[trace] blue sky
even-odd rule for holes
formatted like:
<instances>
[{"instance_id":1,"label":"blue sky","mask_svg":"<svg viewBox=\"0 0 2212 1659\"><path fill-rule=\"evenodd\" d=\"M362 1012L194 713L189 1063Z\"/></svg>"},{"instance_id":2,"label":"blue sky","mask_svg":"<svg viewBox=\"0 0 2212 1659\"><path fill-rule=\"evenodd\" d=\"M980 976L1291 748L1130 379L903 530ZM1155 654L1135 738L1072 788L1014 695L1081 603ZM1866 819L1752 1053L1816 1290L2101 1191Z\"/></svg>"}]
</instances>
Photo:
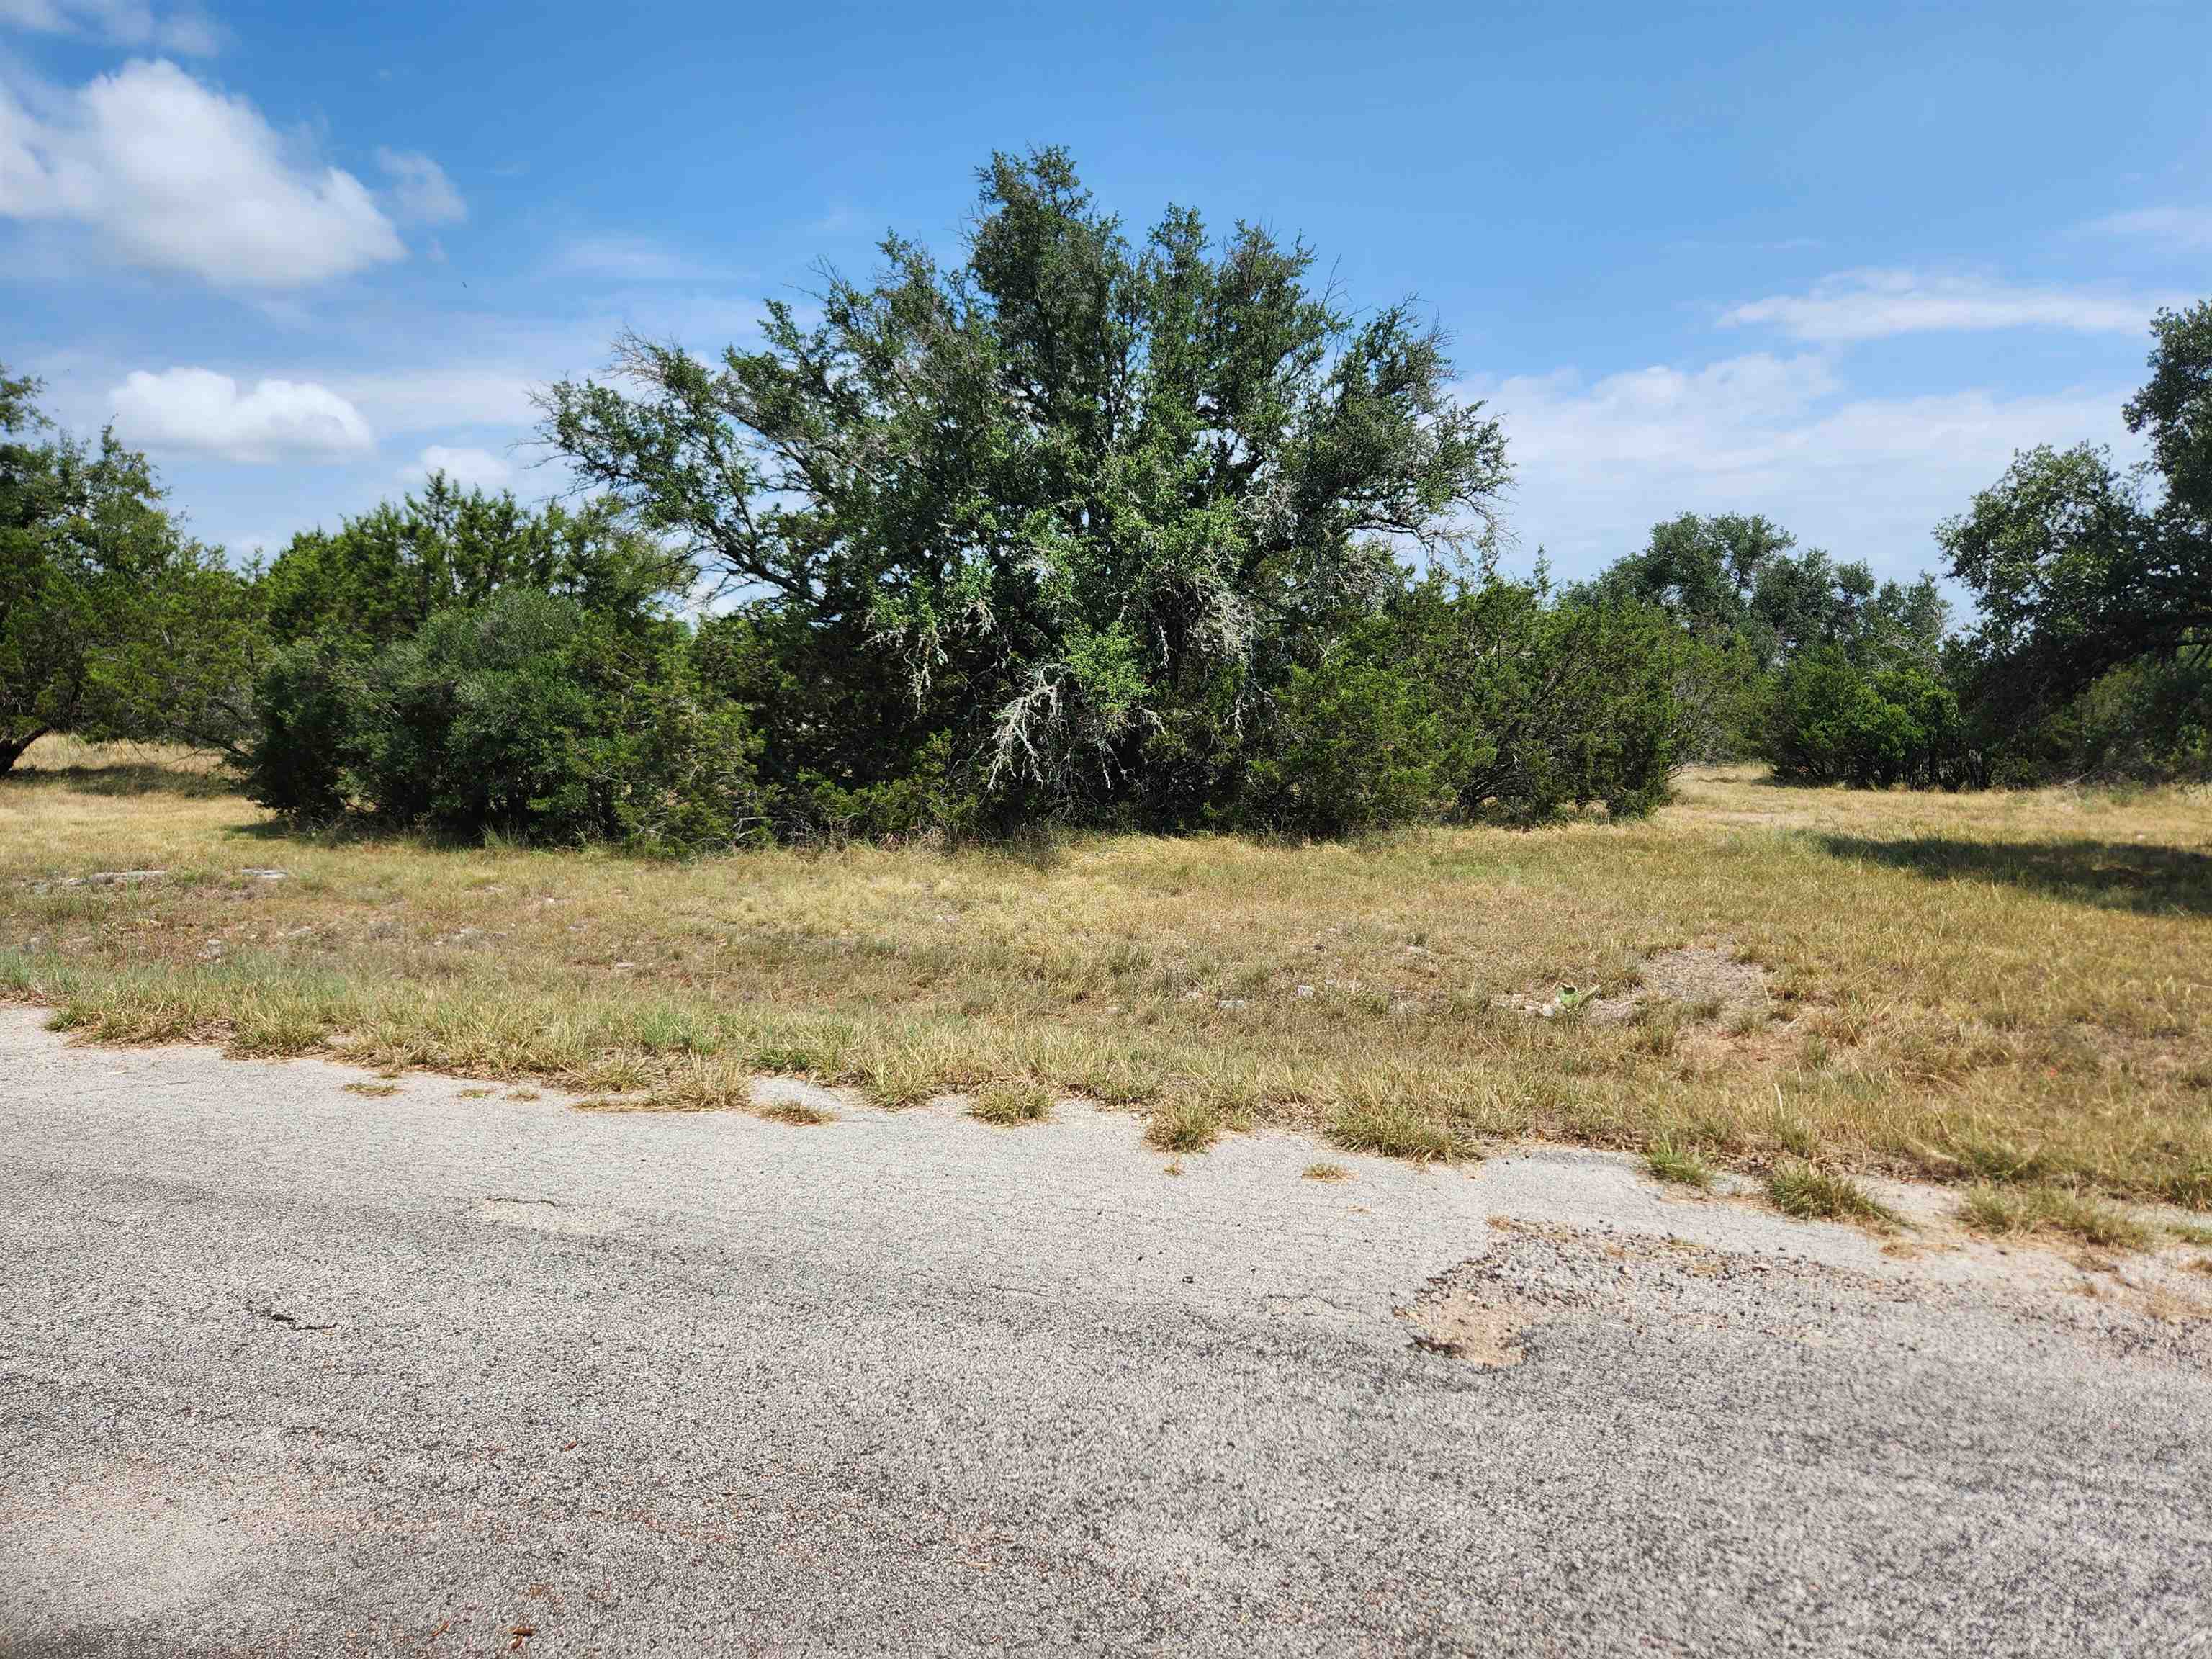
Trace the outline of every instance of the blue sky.
<instances>
[{"instance_id":1,"label":"blue sky","mask_svg":"<svg viewBox=\"0 0 2212 1659\"><path fill-rule=\"evenodd\" d=\"M1685 509L1765 511L1831 551L1901 574L1936 561L1928 531L2028 442L2127 441L2117 408L2140 380L2155 306L2212 294L2212 7L2199 0L1965 3L964 6L226 3L132 0L0 0L0 361L44 377L53 411L85 428L107 420L156 458L200 535L243 552L402 491L431 464L535 495L564 484L531 443L530 387L600 366L612 333L630 325L707 350L749 338L763 297L802 292L818 258L864 272L886 227L951 248L989 150L1066 143L1101 199L1140 228L1170 200L1305 234L1356 306L1417 294L1454 334L1460 374L1504 418L1519 477L1507 514L1524 565L1540 544L1568 574L1632 550L1652 520Z\"/></svg>"}]
</instances>

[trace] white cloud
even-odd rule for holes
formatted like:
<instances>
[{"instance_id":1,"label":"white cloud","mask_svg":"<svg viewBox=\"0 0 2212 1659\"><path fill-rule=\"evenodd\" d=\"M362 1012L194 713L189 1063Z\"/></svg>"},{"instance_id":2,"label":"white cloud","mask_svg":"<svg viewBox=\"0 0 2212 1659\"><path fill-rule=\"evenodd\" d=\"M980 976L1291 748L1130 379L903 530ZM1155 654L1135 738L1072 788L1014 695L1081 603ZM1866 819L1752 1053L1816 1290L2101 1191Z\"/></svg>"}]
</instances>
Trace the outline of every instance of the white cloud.
<instances>
[{"instance_id":1,"label":"white cloud","mask_svg":"<svg viewBox=\"0 0 2212 1659\"><path fill-rule=\"evenodd\" d=\"M375 155L379 164L392 182L391 189L401 218L415 224L440 224L460 222L467 217L467 206L440 165L428 155L380 148Z\"/></svg>"},{"instance_id":2,"label":"white cloud","mask_svg":"<svg viewBox=\"0 0 2212 1659\"><path fill-rule=\"evenodd\" d=\"M350 402L321 384L264 378L247 392L229 376L201 368L183 367L161 372L135 371L111 393L115 424L125 439L151 450L203 453L252 464L340 459L374 448L374 437L365 420Z\"/></svg>"},{"instance_id":3,"label":"white cloud","mask_svg":"<svg viewBox=\"0 0 2212 1659\"><path fill-rule=\"evenodd\" d=\"M190 8L161 11L145 0L0 0L0 24L40 32L84 35L128 49L156 51L191 56L212 55L221 48L222 32L205 15Z\"/></svg>"},{"instance_id":4,"label":"white cloud","mask_svg":"<svg viewBox=\"0 0 2212 1659\"><path fill-rule=\"evenodd\" d=\"M1691 369L1656 366L1589 381L1571 372L1470 383L1504 423L1518 479L1505 516L1527 554L1543 545L1563 575L1584 576L1642 544L1652 524L1682 512L1760 512L1840 558L1865 558L1883 574L1905 576L1936 561L1929 531L2001 474L2018 448L2087 440L2130 447L2118 413L2124 389L2005 398L1977 389L1913 397L1853 397L1829 359L1816 353L1785 358L1759 354Z\"/></svg>"},{"instance_id":5,"label":"white cloud","mask_svg":"<svg viewBox=\"0 0 2212 1659\"><path fill-rule=\"evenodd\" d=\"M494 491L507 489L513 479L513 467L502 458L481 447L453 447L433 444L422 449L416 462L400 474L403 482L416 483L435 472L442 472L461 487Z\"/></svg>"},{"instance_id":6,"label":"white cloud","mask_svg":"<svg viewBox=\"0 0 2212 1659\"><path fill-rule=\"evenodd\" d=\"M1771 296L1733 307L1720 320L1728 325L1771 325L1800 341L1829 343L1863 341L1917 332L1987 331L2032 327L2086 332L2143 332L2156 309L2172 299L2070 289L2013 286L1972 277L1925 275L1907 270L1863 270L1829 276L1802 295Z\"/></svg>"},{"instance_id":7,"label":"white cloud","mask_svg":"<svg viewBox=\"0 0 2212 1659\"><path fill-rule=\"evenodd\" d=\"M2122 212L2094 221L2087 229L2106 234L2158 242L2181 248L2212 247L2212 210L2161 207Z\"/></svg>"},{"instance_id":8,"label":"white cloud","mask_svg":"<svg viewBox=\"0 0 2212 1659\"><path fill-rule=\"evenodd\" d=\"M316 283L405 256L397 231L359 180L343 170L301 161L246 99L222 95L167 61L138 61L53 100L51 111L36 114L0 87L0 217L76 222L91 227L130 261L154 268L190 272L222 285L274 289Z\"/></svg>"}]
</instances>

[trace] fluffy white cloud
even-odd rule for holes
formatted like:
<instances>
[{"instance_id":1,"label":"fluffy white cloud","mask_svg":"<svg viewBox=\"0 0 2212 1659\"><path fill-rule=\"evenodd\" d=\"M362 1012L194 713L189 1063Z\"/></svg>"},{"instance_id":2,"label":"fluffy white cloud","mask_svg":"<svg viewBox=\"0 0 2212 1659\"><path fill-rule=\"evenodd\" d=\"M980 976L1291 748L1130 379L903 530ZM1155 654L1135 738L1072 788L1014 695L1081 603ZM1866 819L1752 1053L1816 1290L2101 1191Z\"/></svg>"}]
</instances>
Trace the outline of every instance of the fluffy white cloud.
<instances>
[{"instance_id":1,"label":"fluffy white cloud","mask_svg":"<svg viewBox=\"0 0 2212 1659\"><path fill-rule=\"evenodd\" d=\"M221 32L205 15L189 8L159 11L145 0L0 0L0 24L43 32L85 35L129 49L149 49L185 55L212 55L221 47Z\"/></svg>"},{"instance_id":2,"label":"fluffy white cloud","mask_svg":"<svg viewBox=\"0 0 2212 1659\"><path fill-rule=\"evenodd\" d=\"M135 371L110 394L115 424L125 439L152 451L204 453L252 464L342 459L374 448L374 437L359 411L346 399L323 385L265 378L246 391L234 379L205 368L187 367L154 373Z\"/></svg>"},{"instance_id":3,"label":"fluffy white cloud","mask_svg":"<svg viewBox=\"0 0 2212 1659\"><path fill-rule=\"evenodd\" d=\"M2159 305L2173 302L2170 296L2144 296L2067 289L2013 286L1971 277L1929 276L1906 270L1867 270L1840 273L1824 279L1803 295L1771 296L1733 307L1722 316L1725 325L1773 325L1799 341L1829 343L1863 341L1916 332L1972 331L2036 327L2087 332L2142 332Z\"/></svg>"},{"instance_id":4,"label":"fluffy white cloud","mask_svg":"<svg viewBox=\"0 0 2212 1659\"><path fill-rule=\"evenodd\" d=\"M507 489L513 480L513 467L502 458L481 447L453 447L434 444L423 448L415 463L402 471L402 482L413 483L428 477L433 472L442 472L460 486L493 491Z\"/></svg>"},{"instance_id":5,"label":"fluffy white cloud","mask_svg":"<svg viewBox=\"0 0 2212 1659\"><path fill-rule=\"evenodd\" d=\"M392 182L391 190L401 217L412 224L439 224L459 222L467 216L467 206L438 162L420 152L400 152L381 148L376 152L377 161Z\"/></svg>"},{"instance_id":6,"label":"fluffy white cloud","mask_svg":"<svg viewBox=\"0 0 2212 1659\"><path fill-rule=\"evenodd\" d=\"M190 272L222 285L270 289L311 284L405 255L396 229L358 179L341 169L301 163L250 101L219 94L167 61L139 61L54 100L37 113L0 87L0 216L76 222L92 227L129 260L154 268Z\"/></svg>"},{"instance_id":7,"label":"fluffy white cloud","mask_svg":"<svg viewBox=\"0 0 2212 1659\"><path fill-rule=\"evenodd\" d=\"M2001 474L2016 450L2041 442L2100 441L2130 448L2118 414L2124 388L2007 398L1977 390L1888 398L1851 395L1831 359L1814 354L1783 358L1762 354L1734 358L1695 369L1656 366L1588 381L1571 372L1470 383L1504 422L1518 478L1505 515L1525 555L1543 545L1564 575L1583 575L1641 545L1652 523L1682 512L1761 512L1839 557L1866 558L1884 574L1903 575L1935 562L1930 529Z\"/></svg>"}]
</instances>

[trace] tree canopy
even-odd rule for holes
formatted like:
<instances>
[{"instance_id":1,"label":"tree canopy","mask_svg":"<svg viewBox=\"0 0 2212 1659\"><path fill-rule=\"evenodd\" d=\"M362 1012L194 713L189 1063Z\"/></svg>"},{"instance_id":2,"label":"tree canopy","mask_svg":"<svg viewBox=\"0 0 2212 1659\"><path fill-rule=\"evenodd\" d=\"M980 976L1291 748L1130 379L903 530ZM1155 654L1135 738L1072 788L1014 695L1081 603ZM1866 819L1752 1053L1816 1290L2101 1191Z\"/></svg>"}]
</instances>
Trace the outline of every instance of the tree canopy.
<instances>
[{"instance_id":1,"label":"tree canopy","mask_svg":"<svg viewBox=\"0 0 2212 1659\"><path fill-rule=\"evenodd\" d=\"M1401 551L1448 552L1484 531L1509 472L1498 424L1453 392L1443 335L1407 301L1358 317L1310 284L1313 251L1242 221L1217 240L1194 210L1172 207L1140 241L1097 206L1061 149L991 159L959 263L943 266L918 242L888 237L882 274L866 287L825 270L817 316L772 302L762 348L704 362L676 346L629 337L607 380L557 384L544 398L544 432L592 485L609 489L652 532L676 535L740 606L732 653L810 714L767 737L772 768L863 787L901 771L926 744L989 797L1030 810L1191 821L1242 785L1245 742L1270 716L1270 690L1291 662L1312 662L1345 617L1370 612L1401 584Z\"/></svg>"},{"instance_id":2,"label":"tree canopy","mask_svg":"<svg viewBox=\"0 0 2212 1659\"><path fill-rule=\"evenodd\" d=\"M2111 669L2177 653L2200 665L2212 645L2212 301L2155 319L2150 380L2124 410L2130 429L2148 438L2150 455L2140 467L2123 471L2103 449L2086 445L2062 451L2042 446L2019 455L2002 479L1937 531L1954 576L1975 592L1982 616L1974 641L1990 690L1987 702L2021 720L2069 701Z\"/></svg>"},{"instance_id":3,"label":"tree canopy","mask_svg":"<svg viewBox=\"0 0 2212 1659\"><path fill-rule=\"evenodd\" d=\"M263 579L271 634L281 643L334 630L372 647L410 636L440 609L478 605L501 592L516 589L562 594L598 614L638 619L655 614L688 586L689 564L637 531L611 502L592 501L573 511L556 502L531 508L511 494L461 488L442 472L433 472L419 493L343 520L337 531L308 530L293 538Z\"/></svg>"},{"instance_id":4,"label":"tree canopy","mask_svg":"<svg viewBox=\"0 0 2212 1659\"><path fill-rule=\"evenodd\" d=\"M51 730L104 738L180 734L221 743L240 712L233 695L249 672L253 599L249 586L225 566L219 554L188 538L162 505L162 491L145 459L104 431L96 445L55 431L36 406L38 382L0 375L0 774L9 770L29 744Z\"/></svg>"}]
</instances>

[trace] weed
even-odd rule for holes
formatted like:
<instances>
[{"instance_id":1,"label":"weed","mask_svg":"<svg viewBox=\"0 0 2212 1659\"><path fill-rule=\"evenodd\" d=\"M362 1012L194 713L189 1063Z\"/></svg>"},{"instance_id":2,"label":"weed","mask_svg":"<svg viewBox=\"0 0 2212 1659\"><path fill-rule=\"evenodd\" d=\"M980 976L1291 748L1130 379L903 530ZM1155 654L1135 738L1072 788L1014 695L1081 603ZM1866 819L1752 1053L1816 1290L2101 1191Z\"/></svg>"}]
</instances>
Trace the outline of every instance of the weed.
<instances>
[{"instance_id":1,"label":"weed","mask_svg":"<svg viewBox=\"0 0 2212 1659\"><path fill-rule=\"evenodd\" d=\"M1200 1152L1210 1146L1223 1127L1219 1111L1210 1103L1188 1093L1170 1097L1154 1109L1146 1123L1146 1141L1159 1150L1175 1152Z\"/></svg>"},{"instance_id":2,"label":"weed","mask_svg":"<svg viewBox=\"0 0 2212 1659\"><path fill-rule=\"evenodd\" d=\"M1327 1130L1329 1139L1350 1151L1376 1153L1419 1161L1450 1161L1467 1156L1468 1150L1459 1135L1441 1116L1403 1101L1386 1100L1346 1103L1331 1115Z\"/></svg>"},{"instance_id":3,"label":"weed","mask_svg":"<svg viewBox=\"0 0 2212 1659\"><path fill-rule=\"evenodd\" d=\"M988 1083L977 1091L969 1109L969 1115L984 1122L1000 1127L1014 1127L1042 1121L1049 1115L1052 1103L1050 1091L1031 1078Z\"/></svg>"},{"instance_id":4,"label":"weed","mask_svg":"<svg viewBox=\"0 0 2212 1659\"><path fill-rule=\"evenodd\" d=\"M377 1097L394 1096L400 1091L398 1085L386 1082L355 1081L343 1085L345 1091L364 1097Z\"/></svg>"},{"instance_id":5,"label":"weed","mask_svg":"<svg viewBox=\"0 0 2212 1659\"><path fill-rule=\"evenodd\" d=\"M823 1108L802 1102L781 1100L758 1106L755 1109L757 1115L773 1121L796 1126L816 1126L833 1121L834 1115Z\"/></svg>"},{"instance_id":6,"label":"weed","mask_svg":"<svg viewBox=\"0 0 2212 1659\"><path fill-rule=\"evenodd\" d=\"M1302 1173L1304 1179L1323 1182L1339 1182L1350 1179L1350 1171L1342 1164L1324 1161L1317 1161L1306 1165Z\"/></svg>"},{"instance_id":7,"label":"weed","mask_svg":"<svg viewBox=\"0 0 2212 1659\"><path fill-rule=\"evenodd\" d=\"M1896 1213L1869 1195L1849 1176L1799 1158L1779 1161L1769 1173L1765 1191L1771 1202L1784 1214L1801 1218L1822 1218L1853 1221L1886 1231L1903 1224Z\"/></svg>"},{"instance_id":8,"label":"weed","mask_svg":"<svg viewBox=\"0 0 2212 1659\"><path fill-rule=\"evenodd\" d=\"M1635 1023L1637 1048L1657 1058L1671 1058L1679 1051L1685 1018L1681 1013L1671 1008L1662 1011L1647 1007Z\"/></svg>"},{"instance_id":9,"label":"weed","mask_svg":"<svg viewBox=\"0 0 2212 1659\"><path fill-rule=\"evenodd\" d=\"M1711 1188L1714 1172L1695 1147L1670 1135L1660 1135L1647 1143L1644 1152L1645 1165L1652 1175L1664 1182L1704 1190Z\"/></svg>"}]
</instances>

